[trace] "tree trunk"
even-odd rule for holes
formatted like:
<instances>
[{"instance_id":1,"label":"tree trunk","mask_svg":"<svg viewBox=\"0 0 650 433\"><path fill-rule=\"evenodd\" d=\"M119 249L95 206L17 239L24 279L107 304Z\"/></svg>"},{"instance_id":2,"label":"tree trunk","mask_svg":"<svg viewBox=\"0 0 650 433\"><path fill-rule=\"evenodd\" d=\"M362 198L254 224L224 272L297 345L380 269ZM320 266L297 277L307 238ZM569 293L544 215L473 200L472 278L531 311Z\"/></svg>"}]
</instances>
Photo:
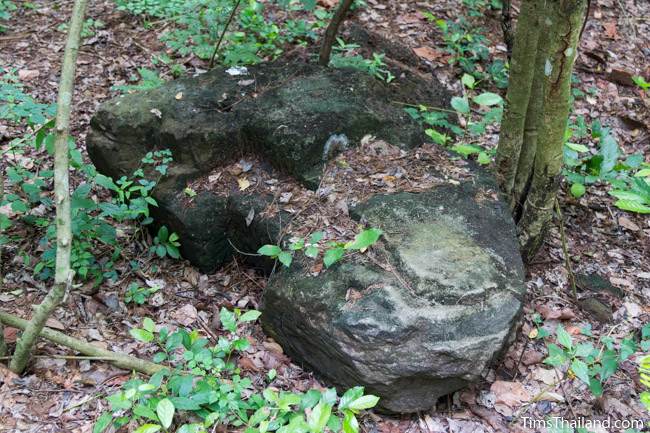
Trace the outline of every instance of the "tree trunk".
<instances>
[{"instance_id":1,"label":"tree trunk","mask_svg":"<svg viewBox=\"0 0 650 433\"><path fill-rule=\"evenodd\" d=\"M55 277L54 285L40 305L35 309L33 317L17 343L15 351L9 368L16 373L22 373L26 365L33 346L38 338L45 323L52 312L64 299L67 288L71 285L73 274L70 263L71 242L72 244L69 180L69 150L68 146L69 126L77 56L79 47L87 0L75 0L65 49L57 103L57 113L55 125L54 193L56 206L56 239L57 243Z\"/></svg>"},{"instance_id":2,"label":"tree trunk","mask_svg":"<svg viewBox=\"0 0 650 433\"><path fill-rule=\"evenodd\" d=\"M530 102L535 72L535 62L543 10L542 6L545 0L524 0L521 7L521 12L517 25L510 71L509 85L506 97L506 110L503 118L496 159L497 171L497 176L500 188L510 199L513 192L518 163L524 139L524 132L528 108ZM511 200L510 205L512 211L515 207Z\"/></svg>"},{"instance_id":3,"label":"tree trunk","mask_svg":"<svg viewBox=\"0 0 650 433\"><path fill-rule=\"evenodd\" d=\"M322 66L329 66L332 48L339 30L339 28L344 20L346 15L354 0L341 0L340 4L327 29L324 37L319 56L319 64Z\"/></svg>"},{"instance_id":4,"label":"tree trunk","mask_svg":"<svg viewBox=\"0 0 650 433\"><path fill-rule=\"evenodd\" d=\"M564 137L570 110L571 77L583 24L588 10L588 0L524 0L517 27L506 107L497 154L497 168L499 185L507 197L517 225L522 255L525 261L530 262L541 246L552 216L553 207L560 183L563 158ZM532 45L536 47L532 52L528 51ZM536 32L530 27L535 26Z\"/></svg>"},{"instance_id":5,"label":"tree trunk","mask_svg":"<svg viewBox=\"0 0 650 433\"><path fill-rule=\"evenodd\" d=\"M525 200L519 225L519 238L523 256L526 261L530 261L541 246L552 216L553 207L560 184L563 159L563 146L570 110L571 78L583 23L586 18L588 0L556 1L550 16L553 25L549 38L548 56L544 66L544 109L540 120L536 154L530 189Z\"/></svg>"}]
</instances>

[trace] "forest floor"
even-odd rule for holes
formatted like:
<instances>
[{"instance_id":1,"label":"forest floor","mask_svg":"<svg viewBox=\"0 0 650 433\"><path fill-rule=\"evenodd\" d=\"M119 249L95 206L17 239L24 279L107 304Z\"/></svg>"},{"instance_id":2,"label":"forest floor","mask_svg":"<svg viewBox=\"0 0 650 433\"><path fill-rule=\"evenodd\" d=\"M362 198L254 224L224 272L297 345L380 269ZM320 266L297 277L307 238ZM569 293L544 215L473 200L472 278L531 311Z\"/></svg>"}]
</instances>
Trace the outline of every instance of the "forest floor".
<instances>
[{"instance_id":1,"label":"forest floor","mask_svg":"<svg viewBox=\"0 0 650 433\"><path fill-rule=\"evenodd\" d=\"M485 375L485 381L439 402L435 410L411 416L393 417L369 414L360 423L363 432L476 432L537 431L521 422L523 418L540 419L551 417L621 420L649 419L637 398L642 388L636 368L641 352L632 353L606 383L603 396L596 398L577 377L558 382L555 372L542 363L547 354L543 340L531 338L540 326L551 333L561 323L578 342L610 336L618 347L627 336L638 335L650 316L650 218L615 208L606 184L596 183L579 200L564 192L560 199L572 269L578 277L578 302L573 299L557 220L544 247L527 273L528 291L521 330L501 362ZM134 245L125 255L145 264L141 273L128 272L128 260L116 265L122 278L93 291L90 283L74 290L47 325L98 345L145 358L152 351L130 337L128 330L150 316L158 323L188 326L214 326L220 307L257 308L266 279L236 260L213 275L203 275L183 261L149 258L144 245ZM574 86L585 94L576 100L574 114L610 126L625 154L642 153L650 163L650 101L631 81L631 75L650 76L650 2L643 0L593 0L576 67L578 81ZM131 375L102 362L68 359L57 355L70 355L65 349L43 342L36 349L37 359L25 375L17 378L0 363L0 432L90 432L94 421L107 406L101 397L116 391ZM92 1L88 16L106 24L86 40L80 52L73 112L73 134L82 148L89 122L98 105L117 94L111 87L126 83L139 67L152 67L151 58L166 49L158 39L160 27L144 30L140 18L118 11L111 0ZM7 32L0 34L0 67L16 70L27 92L41 102L55 102L65 34L57 28L68 19L72 1L36 1L34 8L22 8L6 23ZM432 72L456 94L461 94L459 70L448 64L440 34L421 11L452 21L459 14L458 1L451 0L431 2L367 0L368 6L355 13L352 20L410 46L422 59L422 73ZM281 386L287 389L303 390L320 384L312 374L291 363L256 324L247 328L252 346L239 365L252 375L263 375L271 368L277 369ZM31 305L38 302L48 290L48 283L35 279L24 258L16 248L3 252L4 287L0 293L1 309L29 318ZM498 12L489 12L479 19L487 31L492 56L505 58ZM124 292L131 281L161 288L147 305L124 305ZM181 60L189 73L205 70L207 63L190 55ZM23 132L19 127L0 124L1 145ZM32 244L26 255L38 256L38 240L25 228L24 239ZM606 307L598 314L588 307L590 297ZM493 148L497 135L484 135L481 145ZM7 327L4 335L12 347L17 331ZM600 276L603 289L596 292L593 274ZM603 427L593 427L595 433L609 431ZM591 338L580 331L590 327Z\"/></svg>"}]
</instances>

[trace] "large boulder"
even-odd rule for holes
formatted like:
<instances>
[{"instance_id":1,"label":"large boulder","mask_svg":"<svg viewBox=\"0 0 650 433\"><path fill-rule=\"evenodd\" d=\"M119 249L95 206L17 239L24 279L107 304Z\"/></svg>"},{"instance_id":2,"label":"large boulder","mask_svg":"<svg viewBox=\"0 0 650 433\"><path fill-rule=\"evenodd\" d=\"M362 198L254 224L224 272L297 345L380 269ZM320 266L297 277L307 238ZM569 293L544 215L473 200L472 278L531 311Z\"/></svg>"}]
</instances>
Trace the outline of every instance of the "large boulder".
<instances>
[{"instance_id":1,"label":"large boulder","mask_svg":"<svg viewBox=\"0 0 650 433\"><path fill-rule=\"evenodd\" d=\"M262 318L266 332L279 342L293 359L304 362L333 383L344 388L363 383L369 392L381 395L380 406L391 412L414 412L430 409L438 398L479 379L505 346L519 315L524 295L523 272L512 221L506 206L501 201L485 197L485 191L495 187L475 180L460 185L448 184L423 193L400 193L374 196L351 211L355 218L384 231L382 246L386 250L379 261L348 260L314 277L298 264L273 276L264 293Z\"/></svg>"},{"instance_id":2,"label":"large boulder","mask_svg":"<svg viewBox=\"0 0 650 433\"><path fill-rule=\"evenodd\" d=\"M147 152L157 149L170 149L174 160L167 175L156 188L154 195L160 205L154 212L157 223L166 225L183 239L181 253L204 272L214 271L230 259L233 250L227 239L228 228L244 220L250 209L237 206L237 200L207 190L189 203L183 191L190 181L207 175L214 169L236 160L243 155L258 155L274 169L292 176L309 188L317 188L324 164L340 152L357 145L361 138L370 134L406 149L421 145L426 139L422 127L403 110L403 103L423 103L434 106L448 106L450 97L442 84L405 73L401 75L398 83L387 84L363 72L347 69L332 69L304 63L281 63L242 68L218 68L197 77L175 80L153 90L118 97L102 105L92 119L87 144L89 156L100 172L113 177L129 176L141 166L141 159Z\"/></svg>"}]
</instances>

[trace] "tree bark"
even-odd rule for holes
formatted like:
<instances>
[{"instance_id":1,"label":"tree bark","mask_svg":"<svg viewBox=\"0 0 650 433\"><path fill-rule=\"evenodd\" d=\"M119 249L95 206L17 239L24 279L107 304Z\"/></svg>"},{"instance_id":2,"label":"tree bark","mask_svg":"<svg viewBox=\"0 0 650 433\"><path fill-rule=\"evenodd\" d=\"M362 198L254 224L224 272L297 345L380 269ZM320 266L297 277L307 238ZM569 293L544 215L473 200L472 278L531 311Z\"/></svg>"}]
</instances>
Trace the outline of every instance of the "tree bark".
<instances>
[{"instance_id":1,"label":"tree bark","mask_svg":"<svg viewBox=\"0 0 650 433\"><path fill-rule=\"evenodd\" d=\"M41 330L40 336L53 342L72 349L85 355L106 359L117 367L129 370L133 370L144 374L151 375L164 369L164 366L119 353L109 351L80 340L74 338L46 327ZM0 322L13 327L21 329L25 329L32 323L8 313L0 311Z\"/></svg>"},{"instance_id":2,"label":"tree bark","mask_svg":"<svg viewBox=\"0 0 650 433\"><path fill-rule=\"evenodd\" d=\"M69 155L68 140L72 97L74 88L75 70L87 0L75 0L65 49L57 103L57 112L55 128L54 192L56 207L56 217L57 243L55 277L54 285L40 305L35 310L32 319L17 342L16 349L10 364L10 369L16 373L22 373L26 365L31 351L46 321L52 312L60 303L64 299L67 288L71 285L73 274L70 263L71 242L72 244L69 180Z\"/></svg>"},{"instance_id":3,"label":"tree bark","mask_svg":"<svg viewBox=\"0 0 650 433\"><path fill-rule=\"evenodd\" d=\"M319 56L319 64L322 66L329 66L332 48L341 25L345 19L346 15L354 0L341 0L338 8L330 23L329 24L324 37Z\"/></svg>"},{"instance_id":4,"label":"tree bark","mask_svg":"<svg viewBox=\"0 0 650 433\"><path fill-rule=\"evenodd\" d=\"M544 111L545 68L546 60L549 56L548 43L552 22L546 18L550 11L547 5L542 4L539 13L540 28L534 65L534 72L531 91L524 126L522 147L519 155L513 188L510 198L511 209L516 220L520 218L524 200L529 189L532 176L539 134L540 119Z\"/></svg>"},{"instance_id":5,"label":"tree bark","mask_svg":"<svg viewBox=\"0 0 650 433\"><path fill-rule=\"evenodd\" d=\"M521 7L521 11L516 29L516 33L510 70L509 86L506 97L506 108L502 123L496 159L497 173L497 179L500 187L507 197L512 198L516 174L524 138L525 123L533 85L533 80L535 73L535 62L542 16L544 0L524 0ZM515 203L510 199L511 210L513 210Z\"/></svg>"},{"instance_id":6,"label":"tree bark","mask_svg":"<svg viewBox=\"0 0 650 433\"><path fill-rule=\"evenodd\" d=\"M588 0L550 0L551 10L549 17L552 22L548 45L548 56L544 66L544 109L540 120L537 147L530 189L525 200L519 225L519 240L524 260L530 262L541 246L552 217L553 206L560 184L563 159L563 145L570 109L571 76L577 52L581 31L587 12Z\"/></svg>"}]
</instances>

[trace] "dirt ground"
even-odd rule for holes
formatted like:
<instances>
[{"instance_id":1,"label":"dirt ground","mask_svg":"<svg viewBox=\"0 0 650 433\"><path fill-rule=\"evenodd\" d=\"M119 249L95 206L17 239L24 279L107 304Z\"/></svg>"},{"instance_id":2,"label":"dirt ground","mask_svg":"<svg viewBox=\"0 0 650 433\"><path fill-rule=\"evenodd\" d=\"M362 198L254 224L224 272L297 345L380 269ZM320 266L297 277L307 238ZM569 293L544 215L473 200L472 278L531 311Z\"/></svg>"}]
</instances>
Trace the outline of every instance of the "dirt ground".
<instances>
[{"instance_id":1,"label":"dirt ground","mask_svg":"<svg viewBox=\"0 0 650 433\"><path fill-rule=\"evenodd\" d=\"M595 398L578 379L569 379L560 386L541 364L547 353L543 342L528 338L534 330L533 316L545 318L544 327L552 330L559 322L579 340L579 329L590 324L594 337L609 335L618 341L637 332L650 318L650 217L626 213L614 207L606 185L596 185L580 200L562 192L561 202L572 269L577 275L598 274L611 284L610 289L594 293L579 283L578 299L596 298L611 311L611 317L602 318L572 299L559 228L554 226L543 249L527 273L528 292L523 323L514 343L482 383L442 400L433 411L412 416L388 417L369 413L362 420L362 431L376 433L537 431L521 420L552 417L623 420L649 419L638 400L641 387L636 365L640 352L630 357L607 383L603 397ZM220 307L256 308L266 279L236 261L213 275L202 275L185 262L149 258L144 245L135 244L125 255L142 263L142 273L129 272L127 260L117 266L122 278L93 291L89 284L72 291L47 325L98 345L142 357L152 355L146 347L129 337L128 330L147 315L159 323L213 327ZM612 127L625 154L642 152L650 163L650 102L631 84L630 75L650 76L650 3L646 0L593 0L576 67L578 85L588 96L577 100L574 112ZM94 420L108 405L101 397L116 390L131 375L101 362L61 357L70 354L63 348L40 342L35 363L23 377L14 376L0 363L0 432L91 432ZM82 148L90 119L99 104L117 94L111 87L126 83L139 67L151 67L151 57L166 48L158 39L160 26L145 31L139 18L119 12L110 0L93 1L88 15L107 24L84 42L79 57L72 131ZM0 66L23 71L25 91L41 102L55 102L65 35L56 28L68 19L72 0L37 1L37 8L23 8L7 23L8 31L0 35ZM422 14L422 10L450 20L458 16L460 1L367 1L368 7L355 13L353 21L404 43L421 55L421 73L433 73L456 94L461 93L458 70L448 64L440 35ZM303 390L319 384L312 374L293 364L256 324L249 329L254 346L239 365L252 375L263 375L271 368L278 370L280 383L287 389ZM15 248L3 253L4 288L0 295L0 308L27 318L31 305L42 299L48 288L46 283L36 280ZM149 304L125 307L122 294L132 280L144 285L163 287ZM488 14L480 20L491 40L490 50L495 56L506 57L497 13ZM190 73L207 68L206 63L190 55L181 60ZM0 146L23 131L0 123ZM37 241L25 228L24 239L33 245L28 254L38 255ZM489 133L480 144L493 147L498 135ZM15 341L16 329L7 328L5 334L9 343ZM359 176L373 176L371 168Z\"/></svg>"}]
</instances>

